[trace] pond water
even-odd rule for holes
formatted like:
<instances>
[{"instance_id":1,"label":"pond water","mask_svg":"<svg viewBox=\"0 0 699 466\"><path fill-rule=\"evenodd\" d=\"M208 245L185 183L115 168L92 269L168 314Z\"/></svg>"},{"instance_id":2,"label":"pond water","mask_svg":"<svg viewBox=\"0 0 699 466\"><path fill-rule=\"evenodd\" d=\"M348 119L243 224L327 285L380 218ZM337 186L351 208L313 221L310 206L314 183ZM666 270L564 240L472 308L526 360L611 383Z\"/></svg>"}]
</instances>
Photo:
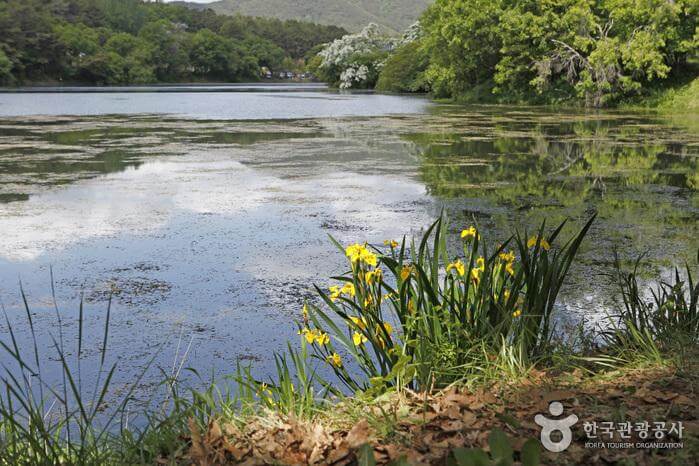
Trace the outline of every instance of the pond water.
<instances>
[{"instance_id":1,"label":"pond water","mask_svg":"<svg viewBox=\"0 0 699 466\"><path fill-rule=\"evenodd\" d=\"M545 217L552 225L569 217L572 229L598 211L598 216L562 295L558 318L571 324L584 319L591 325L612 308L609 274L615 248L627 260L646 252L649 274L668 274L671 264L694 258L699 247L699 125L692 118L669 120L641 114L562 112L531 108L473 107L431 104L424 98L336 93L316 88L268 89L150 92L0 94L0 299L22 344L27 345L29 333L19 285L21 280L44 352L58 331L51 290L52 270L66 341L74 342L80 295L85 299L85 359L98 354L109 294L113 294L108 358L121 364L116 384L127 384L154 353L154 366L170 372L177 355L189 346L186 363L204 374L231 374L237 363L251 361L261 375L273 367L272 353L296 337L296 322L304 299L315 299L311 285L328 286L328 277L345 272L344 260L327 238L329 234L344 243L363 241L379 244L385 239L418 233L446 209L454 233L476 221L489 239L502 240L512 228L537 225ZM8 326L1 322L0 338L8 339ZM155 370L145 385L161 379Z\"/></svg>"}]
</instances>

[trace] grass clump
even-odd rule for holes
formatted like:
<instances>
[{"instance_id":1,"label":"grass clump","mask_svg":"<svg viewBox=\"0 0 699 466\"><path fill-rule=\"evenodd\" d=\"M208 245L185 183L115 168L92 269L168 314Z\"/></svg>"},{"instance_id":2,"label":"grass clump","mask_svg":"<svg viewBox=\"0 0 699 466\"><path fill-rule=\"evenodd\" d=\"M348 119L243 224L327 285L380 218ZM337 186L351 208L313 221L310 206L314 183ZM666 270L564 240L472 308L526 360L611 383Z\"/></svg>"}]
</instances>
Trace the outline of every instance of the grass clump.
<instances>
[{"instance_id":1,"label":"grass clump","mask_svg":"<svg viewBox=\"0 0 699 466\"><path fill-rule=\"evenodd\" d=\"M675 266L671 281L660 280L654 285L645 290L639 283L639 268L642 257L636 261L631 271L624 271L618 257L616 257L616 281L619 287L619 312L610 319L611 329L605 332L604 336L611 350L626 358L636 358L641 357L660 362L670 353L681 356L686 348L696 347L699 342L699 283L694 282L691 267L686 263L683 272ZM697 257L699 263L699 253Z\"/></svg>"}]
</instances>

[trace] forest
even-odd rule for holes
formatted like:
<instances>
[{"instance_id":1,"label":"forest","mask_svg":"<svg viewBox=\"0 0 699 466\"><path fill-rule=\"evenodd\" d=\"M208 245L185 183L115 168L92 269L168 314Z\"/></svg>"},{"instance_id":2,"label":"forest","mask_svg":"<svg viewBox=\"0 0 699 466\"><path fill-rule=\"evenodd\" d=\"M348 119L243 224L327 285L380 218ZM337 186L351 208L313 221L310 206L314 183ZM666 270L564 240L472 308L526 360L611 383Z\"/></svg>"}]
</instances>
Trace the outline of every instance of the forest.
<instances>
[{"instance_id":1,"label":"forest","mask_svg":"<svg viewBox=\"0 0 699 466\"><path fill-rule=\"evenodd\" d=\"M626 99L647 96L661 89L683 85L696 96L699 85L688 84L698 75L699 30L697 26L699 4L698 0L437 0L405 34L401 39L382 37L375 27L341 39L328 46L315 61L319 74L340 87L375 87L383 91L406 92L431 92L434 96L464 101L549 104L576 102L591 107L614 105Z\"/></svg>"},{"instance_id":2,"label":"forest","mask_svg":"<svg viewBox=\"0 0 699 466\"><path fill-rule=\"evenodd\" d=\"M297 67L296 62L314 47L342 36L346 31L342 28L297 21L218 15L210 10L197 11L184 6L158 3L145 3L139 0L7 0L0 2L0 84L9 85L40 83L137 84L144 83L194 81L238 81L259 79L261 66L276 69Z\"/></svg>"}]
</instances>

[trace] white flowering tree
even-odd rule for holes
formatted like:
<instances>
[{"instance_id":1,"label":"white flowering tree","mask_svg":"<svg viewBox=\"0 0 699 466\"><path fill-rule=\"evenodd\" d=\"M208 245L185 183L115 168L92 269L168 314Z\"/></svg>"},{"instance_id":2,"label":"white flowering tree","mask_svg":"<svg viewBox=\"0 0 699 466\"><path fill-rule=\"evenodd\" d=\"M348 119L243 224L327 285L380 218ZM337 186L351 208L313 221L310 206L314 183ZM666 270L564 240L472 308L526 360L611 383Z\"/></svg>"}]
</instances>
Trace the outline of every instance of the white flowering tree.
<instances>
[{"instance_id":1,"label":"white flowering tree","mask_svg":"<svg viewBox=\"0 0 699 466\"><path fill-rule=\"evenodd\" d=\"M397 44L397 40L380 34L378 25L371 23L359 33L346 35L330 43L317 55L321 58L318 72L325 80L343 89L356 88L369 88L374 86L383 63L386 58Z\"/></svg>"}]
</instances>

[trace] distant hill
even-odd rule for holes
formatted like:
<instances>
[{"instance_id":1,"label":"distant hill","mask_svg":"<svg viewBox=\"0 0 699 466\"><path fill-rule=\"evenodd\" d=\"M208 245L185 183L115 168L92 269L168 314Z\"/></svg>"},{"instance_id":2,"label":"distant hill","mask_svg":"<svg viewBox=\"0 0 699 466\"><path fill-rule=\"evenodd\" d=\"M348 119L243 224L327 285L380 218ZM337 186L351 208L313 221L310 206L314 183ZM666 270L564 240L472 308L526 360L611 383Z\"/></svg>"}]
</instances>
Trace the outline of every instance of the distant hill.
<instances>
[{"instance_id":1,"label":"distant hill","mask_svg":"<svg viewBox=\"0 0 699 466\"><path fill-rule=\"evenodd\" d=\"M191 7L199 9L204 8L210 8L218 13L227 14L234 14L239 13L244 15L303 20L321 24L341 26L353 32L359 31L370 22L374 22L387 31L395 33L401 32L413 23L433 0L221 0L207 4L187 4Z\"/></svg>"}]
</instances>

